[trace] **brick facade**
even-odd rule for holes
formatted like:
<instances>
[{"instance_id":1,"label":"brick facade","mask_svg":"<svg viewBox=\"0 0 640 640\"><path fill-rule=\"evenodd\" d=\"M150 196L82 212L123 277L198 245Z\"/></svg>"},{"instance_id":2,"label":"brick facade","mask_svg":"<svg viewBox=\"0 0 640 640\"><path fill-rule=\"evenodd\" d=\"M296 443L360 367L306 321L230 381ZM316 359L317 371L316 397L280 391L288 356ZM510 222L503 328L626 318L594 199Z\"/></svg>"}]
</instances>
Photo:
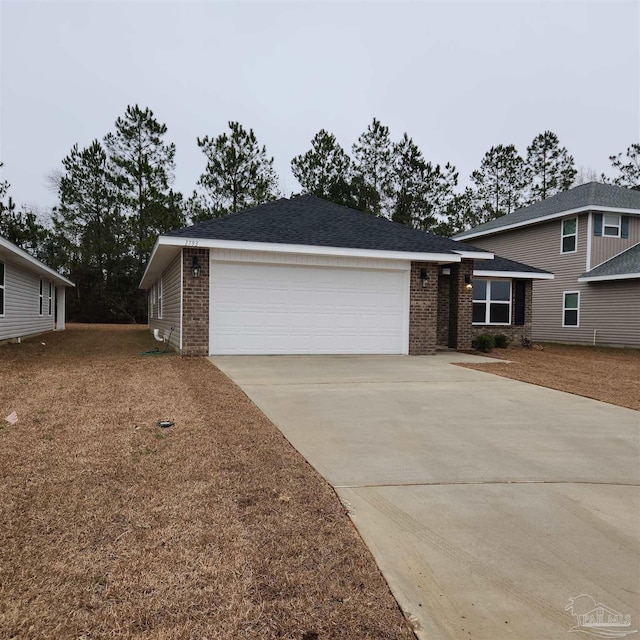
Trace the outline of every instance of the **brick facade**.
<instances>
[{"instance_id":1,"label":"brick facade","mask_svg":"<svg viewBox=\"0 0 640 640\"><path fill-rule=\"evenodd\" d=\"M450 275L441 273L438 277L438 300L437 323L437 342L438 346L449 346L449 340L450 304Z\"/></svg>"},{"instance_id":2,"label":"brick facade","mask_svg":"<svg viewBox=\"0 0 640 640\"><path fill-rule=\"evenodd\" d=\"M438 269L437 264L424 262L412 262L410 274L409 350L409 355L429 355L435 353L437 337L438 291ZM426 270L427 280L424 288L421 276L422 269Z\"/></svg>"},{"instance_id":3,"label":"brick facade","mask_svg":"<svg viewBox=\"0 0 640 640\"><path fill-rule=\"evenodd\" d=\"M473 270L473 261L464 259L461 263L450 266L449 287L449 312L448 347L460 350L471 350L472 334L471 328L472 316L472 292L465 283L465 277L472 278Z\"/></svg>"},{"instance_id":4,"label":"brick facade","mask_svg":"<svg viewBox=\"0 0 640 640\"><path fill-rule=\"evenodd\" d=\"M182 355L189 356L207 356L209 351L209 274L210 270L209 249L184 248L182 254L183 284L182 331ZM197 256L201 271L200 278L194 278L192 274L193 256Z\"/></svg>"}]
</instances>

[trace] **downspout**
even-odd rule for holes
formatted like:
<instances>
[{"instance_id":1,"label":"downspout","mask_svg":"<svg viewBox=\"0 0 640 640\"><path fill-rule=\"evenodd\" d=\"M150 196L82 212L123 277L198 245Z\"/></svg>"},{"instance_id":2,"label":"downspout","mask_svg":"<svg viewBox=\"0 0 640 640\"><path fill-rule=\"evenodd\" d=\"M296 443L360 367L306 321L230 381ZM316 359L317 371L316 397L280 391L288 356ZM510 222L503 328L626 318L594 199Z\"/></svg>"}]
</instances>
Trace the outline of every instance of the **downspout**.
<instances>
[{"instance_id":1,"label":"downspout","mask_svg":"<svg viewBox=\"0 0 640 640\"><path fill-rule=\"evenodd\" d=\"M593 345L591 346L596 346L597 333L597 329L594 329L593 334Z\"/></svg>"}]
</instances>

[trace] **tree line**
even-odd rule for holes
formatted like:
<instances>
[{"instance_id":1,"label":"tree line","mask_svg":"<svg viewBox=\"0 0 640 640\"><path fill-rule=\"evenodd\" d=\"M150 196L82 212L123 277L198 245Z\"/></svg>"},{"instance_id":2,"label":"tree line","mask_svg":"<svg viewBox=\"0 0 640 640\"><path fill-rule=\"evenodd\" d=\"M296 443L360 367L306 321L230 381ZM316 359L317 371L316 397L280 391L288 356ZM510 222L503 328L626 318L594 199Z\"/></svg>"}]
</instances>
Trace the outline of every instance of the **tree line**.
<instances>
[{"instance_id":1,"label":"tree line","mask_svg":"<svg viewBox=\"0 0 640 640\"><path fill-rule=\"evenodd\" d=\"M146 322L146 298L137 288L157 235L188 224L235 212L283 196L272 158L253 132L237 122L228 122L228 130L216 136L196 138L205 158L205 168L189 198L173 189L176 146L167 140L167 129L149 109L133 105L115 122L113 130L84 148L74 145L51 176L58 200L46 221L25 205L17 208L9 194L10 184L0 181L0 234L71 279L77 285L68 298L68 319L78 321ZM375 118L346 153L332 133L322 129L312 138L309 150L291 159L291 169L304 192L421 230L449 236L570 188L576 183L577 172L573 158L551 130L537 135L521 157L514 145L493 146L470 177L468 186L460 191L458 170L450 163L439 165L428 161L408 133L393 141L389 129ZM600 176L601 181L640 189L640 144L632 144L625 153L609 156L616 177Z\"/></svg>"}]
</instances>

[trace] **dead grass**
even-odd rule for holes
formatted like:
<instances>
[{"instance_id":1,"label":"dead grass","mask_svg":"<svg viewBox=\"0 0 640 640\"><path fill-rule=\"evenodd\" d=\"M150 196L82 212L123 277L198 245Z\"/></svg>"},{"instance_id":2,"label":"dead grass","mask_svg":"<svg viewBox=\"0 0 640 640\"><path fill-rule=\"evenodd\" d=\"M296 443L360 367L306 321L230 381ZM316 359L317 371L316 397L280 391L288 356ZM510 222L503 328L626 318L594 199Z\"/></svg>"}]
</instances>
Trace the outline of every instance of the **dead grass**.
<instances>
[{"instance_id":1,"label":"dead grass","mask_svg":"<svg viewBox=\"0 0 640 640\"><path fill-rule=\"evenodd\" d=\"M505 349L496 349L491 353L485 355L512 361L508 363L464 364L460 366L491 373L505 377L583 396L640 411L640 350L553 344L540 344L531 349L516 347Z\"/></svg>"},{"instance_id":2,"label":"dead grass","mask_svg":"<svg viewBox=\"0 0 640 640\"><path fill-rule=\"evenodd\" d=\"M103 638L206 639L408 639L414 637L369 553L355 531L331 488L322 480L240 390L207 361L176 356L142 357L137 354L155 345L149 333L118 328L76 328L0 348L0 419L16 410L20 422L0 429L0 638L49 638L94 640ZM177 425L163 431L154 424L158 419L174 419Z\"/></svg>"}]
</instances>

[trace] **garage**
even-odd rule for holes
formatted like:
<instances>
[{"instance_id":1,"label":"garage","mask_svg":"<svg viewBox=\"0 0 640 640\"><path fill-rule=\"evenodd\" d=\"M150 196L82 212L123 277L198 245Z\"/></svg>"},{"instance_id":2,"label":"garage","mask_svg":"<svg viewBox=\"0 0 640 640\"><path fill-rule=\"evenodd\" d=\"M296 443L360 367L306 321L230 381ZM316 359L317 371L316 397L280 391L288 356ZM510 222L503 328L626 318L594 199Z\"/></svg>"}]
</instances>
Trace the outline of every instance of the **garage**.
<instances>
[{"instance_id":1,"label":"garage","mask_svg":"<svg viewBox=\"0 0 640 640\"><path fill-rule=\"evenodd\" d=\"M387 269L279 264L212 262L210 279L209 348L210 355L255 354L402 354L408 352L408 319L409 269Z\"/></svg>"}]
</instances>

